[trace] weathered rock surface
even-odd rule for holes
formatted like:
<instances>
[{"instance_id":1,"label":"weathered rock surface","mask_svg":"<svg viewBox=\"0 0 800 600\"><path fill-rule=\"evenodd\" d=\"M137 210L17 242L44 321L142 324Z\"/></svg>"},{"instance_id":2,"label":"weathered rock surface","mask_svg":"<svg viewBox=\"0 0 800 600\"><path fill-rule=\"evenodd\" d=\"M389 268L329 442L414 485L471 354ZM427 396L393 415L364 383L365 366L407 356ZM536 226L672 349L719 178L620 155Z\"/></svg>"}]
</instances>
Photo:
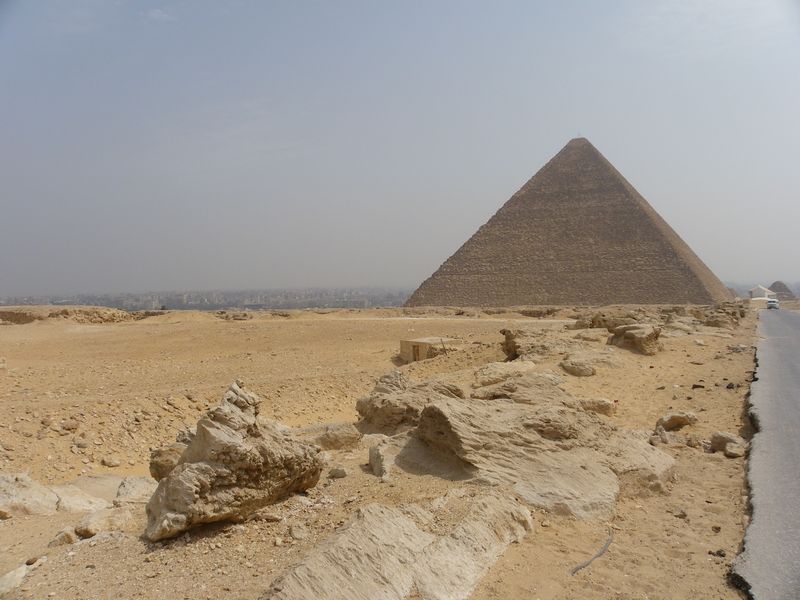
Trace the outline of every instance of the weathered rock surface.
<instances>
[{"instance_id":1,"label":"weathered rock surface","mask_svg":"<svg viewBox=\"0 0 800 600\"><path fill-rule=\"evenodd\" d=\"M79 541L80 537L76 534L75 528L70 526L65 528L58 532L54 538L49 542L48 546L53 547L72 544Z\"/></svg>"},{"instance_id":2,"label":"weathered rock surface","mask_svg":"<svg viewBox=\"0 0 800 600\"><path fill-rule=\"evenodd\" d=\"M568 399L569 395L558 386L564 382L563 377L552 373L531 372L517 377L510 378L503 382L487 386L474 390L471 394L471 398L482 399L508 399L518 403L529 404L544 402L562 402Z\"/></svg>"},{"instance_id":3,"label":"weathered rock surface","mask_svg":"<svg viewBox=\"0 0 800 600\"><path fill-rule=\"evenodd\" d=\"M596 369L589 361L580 359L568 358L561 361L560 364L563 370L571 375L579 377L584 377L591 376L596 374Z\"/></svg>"},{"instance_id":4,"label":"weathered rock surface","mask_svg":"<svg viewBox=\"0 0 800 600\"><path fill-rule=\"evenodd\" d=\"M499 332L505 336L502 344L502 348L509 361L520 359L524 361L535 361L558 354L563 354L585 348L581 340L573 339L565 339L554 332L540 329L504 329Z\"/></svg>"},{"instance_id":5,"label":"weathered rock surface","mask_svg":"<svg viewBox=\"0 0 800 600\"><path fill-rule=\"evenodd\" d=\"M102 532L119 531L123 531L135 525L135 520L132 512L127 508L121 507L101 509L88 514L76 525L74 529L76 534L82 538L90 538Z\"/></svg>"},{"instance_id":6,"label":"weathered rock surface","mask_svg":"<svg viewBox=\"0 0 800 600\"><path fill-rule=\"evenodd\" d=\"M694 424L698 420L696 415L692 412L678 411L673 411L667 413L658 420L656 424L656 428L661 427L666 431L672 431L680 429L685 426Z\"/></svg>"},{"instance_id":7,"label":"weathered rock surface","mask_svg":"<svg viewBox=\"0 0 800 600\"><path fill-rule=\"evenodd\" d=\"M54 486L50 489L58 496L58 502L57 507L59 511L74 512L87 512L109 507L109 502L103 499L91 495L74 485L68 484L66 485Z\"/></svg>"},{"instance_id":8,"label":"weathered rock surface","mask_svg":"<svg viewBox=\"0 0 800 600\"><path fill-rule=\"evenodd\" d=\"M599 414L613 414L614 403L604 399L576 399L557 386L563 380L553 374L530 372L473 391L470 399L443 396L432 398L420 411L416 427L401 434L387 438L370 449L370 465L375 475L388 479L394 467L415 473L426 472L453 480L470 479L477 483L509 486L529 504L557 512L582 517L606 517L611 514L620 488L636 493L649 490L661 491L673 464L672 458L649 445L646 434L619 429ZM402 392L396 400L402 402Z\"/></svg>"},{"instance_id":9,"label":"weathered rock surface","mask_svg":"<svg viewBox=\"0 0 800 600\"><path fill-rule=\"evenodd\" d=\"M4 595L16 589L21 586L30 568L30 567L24 564L1 576L0 577L0 596Z\"/></svg>"},{"instance_id":10,"label":"weathered rock surface","mask_svg":"<svg viewBox=\"0 0 800 600\"><path fill-rule=\"evenodd\" d=\"M421 411L426 405L438 398L447 397L464 397L464 391L457 386L437 381L430 381L412 385L404 382L405 388L400 389L395 385L387 385L382 377L371 394L357 401L356 408L361 418L357 426L364 433L392 433L416 426Z\"/></svg>"},{"instance_id":11,"label":"weathered rock surface","mask_svg":"<svg viewBox=\"0 0 800 600\"><path fill-rule=\"evenodd\" d=\"M502 382L510 378L522 375L529 372L535 368L535 363L528 361L512 361L510 362L497 362L489 363L477 369L474 374L475 380L473 387L482 387Z\"/></svg>"},{"instance_id":12,"label":"weathered rock surface","mask_svg":"<svg viewBox=\"0 0 800 600\"><path fill-rule=\"evenodd\" d=\"M370 505L359 510L347 525L317 547L297 565L274 581L261 600L330 600L346 598L350 600L401 600L412 598L423 600L458 600L468 598L477 583L510 543L521 540L532 529L530 512L509 498L497 494L474 499L467 516L448 533L440 536L426 532L418 525L430 523L434 515L419 507L409 507L405 510L377 505Z\"/></svg>"},{"instance_id":13,"label":"weathered rock surface","mask_svg":"<svg viewBox=\"0 0 800 600\"><path fill-rule=\"evenodd\" d=\"M131 503L138 504L143 504L147 503L157 487L157 483L151 479L146 477L125 477L119 485L114 502L117 504Z\"/></svg>"},{"instance_id":14,"label":"weathered rock surface","mask_svg":"<svg viewBox=\"0 0 800 600\"><path fill-rule=\"evenodd\" d=\"M316 445L325 450L338 450L356 447L361 439L362 435L352 423L331 423L314 425L293 431L294 436L299 440Z\"/></svg>"},{"instance_id":15,"label":"weathered rock surface","mask_svg":"<svg viewBox=\"0 0 800 600\"><path fill-rule=\"evenodd\" d=\"M746 453L747 443L743 438L732 433L719 431L713 434L710 441L710 450L714 452L722 451L727 458L735 458L743 456Z\"/></svg>"},{"instance_id":16,"label":"weathered rock surface","mask_svg":"<svg viewBox=\"0 0 800 600\"><path fill-rule=\"evenodd\" d=\"M607 416L612 416L615 414L617 406L613 401L605 398L580 398L578 401L582 409L586 411L604 415Z\"/></svg>"},{"instance_id":17,"label":"weathered rock surface","mask_svg":"<svg viewBox=\"0 0 800 600\"><path fill-rule=\"evenodd\" d=\"M148 524L145 535L152 541L174 536L196 525L231 519L242 519L259 509L292 493L308 489L318 482L323 467L318 448L298 442L285 429L276 424L260 423L257 418L260 401L257 396L244 390L239 383L230 386L219 406L211 410L198 421L196 434L182 455L177 466L161 481L147 505Z\"/></svg>"},{"instance_id":18,"label":"weathered rock surface","mask_svg":"<svg viewBox=\"0 0 800 600\"><path fill-rule=\"evenodd\" d=\"M149 468L152 478L159 481L168 475L178 463L183 453L187 448L187 444L179 442L174 442L165 446L157 448L151 451L150 458Z\"/></svg>"},{"instance_id":19,"label":"weathered rock surface","mask_svg":"<svg viewBox=\"0 0 800 600\"><path fill-rule=\"evenodd\" d=\"M33 480L27 474L0 474L0 519L6 519L19 515L44 515L56 513L58 506L58 496L49 488Z\"/></svg>"},{"instance_id":20,"label":"weathered rock surface","mask_svg":"<svg viewBox=\"0 0 800 600\"><path fill-rule=\"evenodd\" d=\"M565 405L544 404L530 405L475 400L468 404L453 400L441 400L425 408L415 435L437 453L454 455L463 461L478 482L509 485L530 504L563 514L571 514L581 518L610 516L623 478L631 478L639 487L661 489L673 464L673 459L649 446L643 437L620 430L593 413L587 413Z\"/></svg>"},{"instance_id":21,"label":"weathered rock surface","mask_svg":"<svg viewBox=\"0 0 800 600\"><path fill-rule=\"evenodd\" d=\"M608 343L621 347L627 347L637 351L642 354L647 355L654 355L663 348L658 340L661 333L661 328L654 325L646 325L638 324L636 325L625 325L617 327L611 330L613 334Z\"/></svg>"}]
</instances>

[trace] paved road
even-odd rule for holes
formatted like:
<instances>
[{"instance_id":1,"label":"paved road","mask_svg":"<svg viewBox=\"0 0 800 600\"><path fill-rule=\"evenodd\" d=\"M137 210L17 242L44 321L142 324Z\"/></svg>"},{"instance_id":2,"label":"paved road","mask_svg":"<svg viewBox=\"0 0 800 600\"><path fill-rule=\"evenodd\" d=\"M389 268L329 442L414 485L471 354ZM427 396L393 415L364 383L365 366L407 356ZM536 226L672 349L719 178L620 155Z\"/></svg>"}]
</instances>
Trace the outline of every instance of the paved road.
<instances>
[{"instance_id":1,"label":"paved road","mask_svg":"<svg viewBox=\"0 0 800 600\"><path fill-rule=\"evenodd\" d=\"M800 312L784 310L763 310L760 314L759 333L757 379L753 384L751 396L752 412L756 419L759 429L752 441L748 475L750 483L753 518L746 532L744 552L734 562L734 572L746 581L755 600L800 600Z\"/></svg>"}]
</instances>

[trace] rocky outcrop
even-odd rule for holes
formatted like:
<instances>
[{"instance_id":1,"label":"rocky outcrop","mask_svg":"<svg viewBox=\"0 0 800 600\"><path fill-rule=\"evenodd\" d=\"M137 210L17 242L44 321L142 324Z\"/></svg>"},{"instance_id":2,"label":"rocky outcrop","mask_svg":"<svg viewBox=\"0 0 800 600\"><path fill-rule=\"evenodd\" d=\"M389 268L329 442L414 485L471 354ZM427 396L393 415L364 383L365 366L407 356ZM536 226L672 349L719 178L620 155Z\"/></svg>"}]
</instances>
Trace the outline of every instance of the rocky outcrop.
<instances>
[{"instance_id":1,"label":"rocky outcrop","mask_svg":"<svg viewBox=\"0 0 800 600\"><path fill-rule=\"evenodd\" d=\"M504 329L499 332L504 336L502 348L508 360L513 361L518 359L535 362L547 357L583 349L584 345L579 339L565 339L551 331L540 329Z\"/></svg>"},{"instance_id":2,"label":"rocky outcrop","mask_svg":"<svg viewBox=\"0 0 800 600\"><path fill-rule=\"evenodd\" d=\"M293 433L296 438L301 441L316 445L325 450L338 450L356 447L363 436L352 423L329 423L313 425L296 430Z\"/></svg>"},{"instance_id":3,"label":"rocky outcrop","mask_svg":"<svg viewBox=\"0 0 800 600\"><path fill-rule=\"evenodd\" d=\"M698 420L696 415L692 412L680 411L673 411L668 413L667 413L658 420L656 424L656 429L661 427L666 431L670 431L677 430L685 426L694 424Z\"/></svg>"},{"instance_id":4,"label":"rocky outcrop","mask_svg":"<svg viewBox=\"0 0 800 600\"><path fill-rule=\"evenodd\" d=\"M75 533L81 538L89 538L103 532L122 531L129 529L136 524L133 514L130 509L123 507L101 509L88 514L74 527Z\"/></svg>"},{"instance_id":5,"label":"rocky outcrop","mask_svg":"<svg viewBox=\"0 0 800 600\"><path fill-rule=\"evenodd\" d=\"M710 441L710 450L713 452L722 451L727 458L737 458L742 456L746 453L747 443L742 437L726 432L718 431L713 434Z\"/></svg>"},{"instance_id":6,"label":"rocky outcrop","mask_svg":"<svg viewBox=\"0 0 800 600\"><path fill-rule=\"evenodd\" d=\"M259 423L257 418L260 399L237 382L230 386L219 406L211 410L198 421L196 434L187 447L175 468L161 480L147 507L148 523L145 536L152 541L174 536L196 525L218 521L243 519L253 512L290 494L308 489L318 482L323 467L318 448L298 442L284 428L274 424Z\"/></svg>"},{"instance_id":7,"label":"rocky outcrop","mask_svg":"<svg viewBox=\"0 0 800 600\"><path fill-rule=\"evenodd\" d=\"M44 515L56 513L58 507L58 495L49 488L33 480L27 474L0 474L0 519L7 519L14 516L29 515Z\"/></svg>"},{"instance_id":8,"label":"rocky outcrop","mask_svg":"<svg viewBox=\"0 0 800 600\"><path fill-rule=\"evenodd\" d=\"M475 382L472 387L482 387L502 382L512 377L520 376L532 371L536 367L534 363L526 361L512 361L510 362L495 362L489 363L477 369L474 373Z\"/></svg>"},{"instance_id":9,"label":"rocky outcrop","mask_svg":"<svg viewBox=\"0 0 800 600\"><path fill-rule=\"evenodd\" d=\"M595 375L596 371L595 367L587 360L576 358L568 358L563 360L559 363L563 370L571 375L579 377L585 377Z\"/></svg>"},{"instance_id":10,"label":"rocky outcrop","mask_svg":"<svg viewBox=\"0 0 800 600\"><path fill-rule=\"evenodd\" d=\"M371 394L357 401L356 409L360 416L358 427L363 433L392 433L410 428L416 425L421 411L428 404L438 398L447 397L464 397L464 391L457 386L435 381L414 384L404 379L394 378L388 382L381 378Z\"/></svg>"},{"instance_id":11,"label":"rocky outcrop","mask_svg":"<svg viewBox=\"0 0 800 600\"><path fill-rule=\"evenodd\" d=\"M462 479L494 486L507 486L532 506L584 518L610 516L620 489L634 493L663 490L673 464L672 458L650 445L647 434L620 429L601 415L613 413L614 403L604 399L576 399L560 388L561 378L552 374L531 372L472 391L471 398L441 397L432 399L421 409L415 428L383 440L370 449L370 464L374 473L386 480L395 467L416 473L425 472L454 480Z\"/></svg>"},{"instance_id":12,"label":"rocky outcrop","mask_svg":"<svg viewBox=\"0 0 800 600\"><path fill-rule=\"evenodd\" d=\"M437 535L427 532L436 515L421 507L392 508L375 504L359 509L347 525L313 550L301 562L274 581L261 600L337 600L343 598L350 600L403 600L413 598L420 600L458 600L468 598L480 579L510 543L519 541L532 531L531 514L511 498L500 495L487 495L468 500L470 506L465 517L444 535Z\"/></svg>"},{"instance_id":13,"label":"rocky outcrop","mask_svg":"<svg viewBox=\"0 0 800 600\"><path fill-rule=\"evenodd\" d=\"M661 328L655 325L643 324L635 325L622 325L611 330L613 334L608 343L624 348L627 347L645 355L654 355L663 348L658 340L661 333Z\"/></svg>"},{"instance_id":14,"label":"rocky outcrop","mask_svg":"<svg viewBox=\"0 0 800 600\"><path fill-rule=\"evenodd\" d=\"M152 477L157 481L159 481L168 475L173 470L180 460L183 453L187 449L187 444L179 442L172 443L152 450L150 455L149 470Z\"/></svg>"}]
</instances>

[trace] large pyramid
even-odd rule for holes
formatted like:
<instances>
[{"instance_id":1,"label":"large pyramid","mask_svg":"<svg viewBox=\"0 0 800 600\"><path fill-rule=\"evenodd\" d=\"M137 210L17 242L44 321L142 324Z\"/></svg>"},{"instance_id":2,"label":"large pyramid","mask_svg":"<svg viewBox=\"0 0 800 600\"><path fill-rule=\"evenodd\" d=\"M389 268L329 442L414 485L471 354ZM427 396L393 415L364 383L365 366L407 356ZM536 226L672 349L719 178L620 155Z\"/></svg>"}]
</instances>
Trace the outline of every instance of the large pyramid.
<instances>
[{"instance_id":1,"label":"large pyramid","mask_svg":"<svg viewBox=\"0 0 800 600\"><path fill-rule=\"evenodd\" d=\"M577 138L572 140L531 179L485 224L430 277L407 300L406 306L443 305L463 306L578 305L686 303L705 304L731 299L730 293L722 283L675 232L587 139Z\"/></svg>"}]
</instances>

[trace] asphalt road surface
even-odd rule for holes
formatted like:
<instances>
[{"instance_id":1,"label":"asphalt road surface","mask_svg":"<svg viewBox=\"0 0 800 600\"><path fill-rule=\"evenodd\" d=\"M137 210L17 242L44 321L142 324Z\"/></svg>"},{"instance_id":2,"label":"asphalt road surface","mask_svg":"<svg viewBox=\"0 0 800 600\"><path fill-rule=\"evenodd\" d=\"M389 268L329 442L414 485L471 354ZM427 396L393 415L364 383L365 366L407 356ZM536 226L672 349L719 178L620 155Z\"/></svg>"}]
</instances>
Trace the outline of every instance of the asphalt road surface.
<instances>
[{"instance_id":1,"label":"asphalt road surface","mask_svg":"<svg viewBox=\"0 0 800 600\"><path fill-rule=\"evenodd\" d=\"M745 534L744 552L734 561L733 572L749 584L749 592L755 600L800 600L800 312L784 310L762 310L760 314L757 377L751 388L751 412L759 429L751 443L748 472L753 510L752 520Z\"/></svg>"}]
</instances>

